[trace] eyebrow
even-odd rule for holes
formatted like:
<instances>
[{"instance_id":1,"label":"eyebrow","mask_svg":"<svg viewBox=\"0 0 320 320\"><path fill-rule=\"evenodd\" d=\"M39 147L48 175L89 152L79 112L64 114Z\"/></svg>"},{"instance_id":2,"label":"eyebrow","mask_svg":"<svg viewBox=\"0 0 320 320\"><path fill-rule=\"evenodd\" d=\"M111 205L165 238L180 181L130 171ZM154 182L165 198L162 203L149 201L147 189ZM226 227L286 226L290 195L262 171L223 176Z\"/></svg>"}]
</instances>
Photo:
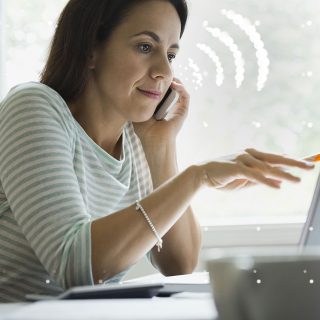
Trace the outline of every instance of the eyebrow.
<instances>
[{"instance_id":1,"label":"eyebrow","mask_svg":"<svg viewBox=\"0 0 320 320\"><path fill-rule=\"evenodd\" d=\"M159 36L155 33L151 31L143 31L133 35L132 37L136 37L142 35L146 35L151 37L152 39L158 43L162 42L161 41ZM176 43L172 45L171 44L170 48L174 48L178 49L180 48L178 44Z\"/></svg>"}]
</instances>

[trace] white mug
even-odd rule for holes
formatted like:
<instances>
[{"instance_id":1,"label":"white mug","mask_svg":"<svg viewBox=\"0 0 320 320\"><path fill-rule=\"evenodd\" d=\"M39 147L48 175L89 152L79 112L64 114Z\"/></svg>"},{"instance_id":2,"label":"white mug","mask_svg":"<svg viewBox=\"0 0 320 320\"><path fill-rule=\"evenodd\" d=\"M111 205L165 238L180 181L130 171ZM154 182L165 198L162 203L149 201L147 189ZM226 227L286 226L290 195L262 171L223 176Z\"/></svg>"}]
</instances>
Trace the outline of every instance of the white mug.
<instances>
[{"instance_id":1,"label":"white mug","mask_svg":"<svg viewBox=\"0 0 320 320\"><path fill-rule=\"evenodd\" d=\"M247 248L215 251L207 254L207 266L212 286L215 304L219 314L219 320L320 320L320 248L313 248L301 252L297 249L291 248Z\"/></svg>"}]
</instances>

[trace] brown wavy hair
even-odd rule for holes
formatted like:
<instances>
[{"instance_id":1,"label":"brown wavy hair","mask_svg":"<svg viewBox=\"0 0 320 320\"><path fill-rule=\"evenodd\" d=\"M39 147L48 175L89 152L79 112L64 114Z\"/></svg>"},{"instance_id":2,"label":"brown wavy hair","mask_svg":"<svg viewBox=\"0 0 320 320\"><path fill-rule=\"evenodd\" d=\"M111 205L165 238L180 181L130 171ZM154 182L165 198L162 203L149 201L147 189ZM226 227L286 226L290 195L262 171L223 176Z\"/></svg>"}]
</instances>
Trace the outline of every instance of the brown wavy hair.
<instances>
[{"instance_id":1,"label":"brown wavy hair","mask_svg":"<svg viewBox=\"0 0 320 320\"><path fill-rule=\"evenodd\" d=\"M68 102L72 102L82 93L86 86L88 77L89 70L88 65L90 56L93 50L107 41L114 29L118 26L128 13L133 6L143 0L70 0L63 10L59 18L53 39L52 40L47 61L40 77L40 82L50 87L56 91ZM186 0L166 0L174 6L181 20L181 37L184 31L188 15L188 9Z\"/></svg>"}]
</instances>

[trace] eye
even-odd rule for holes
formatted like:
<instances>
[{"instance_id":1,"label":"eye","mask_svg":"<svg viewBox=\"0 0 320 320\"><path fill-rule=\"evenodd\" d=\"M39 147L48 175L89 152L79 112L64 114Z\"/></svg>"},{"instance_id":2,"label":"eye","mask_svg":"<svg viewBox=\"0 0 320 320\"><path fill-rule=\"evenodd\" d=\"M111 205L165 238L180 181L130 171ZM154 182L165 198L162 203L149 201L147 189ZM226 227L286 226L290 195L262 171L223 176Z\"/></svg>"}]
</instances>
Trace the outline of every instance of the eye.
<instances>
[{"instance_id":1,"label":"eye","mask_svg":"<svg viewBox=\"0 0 320 320\"><path fill-rule=\"evenodd\" d=\"M152 46L150 44L144 43L143 44L139 44L138 46L141 52L145 53L149 53L151 50Z\"/></svg>"},{"instance_id":2,"label":"eye","mask_svg":"<svg viewBox=\"0 0 320 320\"><path fill-rule=\"evenodd\" d=\"M169 55L168 53L168 58L169 62L172 62L176 57L176 55L171 53Z\"/></svg>"}]
</instances>

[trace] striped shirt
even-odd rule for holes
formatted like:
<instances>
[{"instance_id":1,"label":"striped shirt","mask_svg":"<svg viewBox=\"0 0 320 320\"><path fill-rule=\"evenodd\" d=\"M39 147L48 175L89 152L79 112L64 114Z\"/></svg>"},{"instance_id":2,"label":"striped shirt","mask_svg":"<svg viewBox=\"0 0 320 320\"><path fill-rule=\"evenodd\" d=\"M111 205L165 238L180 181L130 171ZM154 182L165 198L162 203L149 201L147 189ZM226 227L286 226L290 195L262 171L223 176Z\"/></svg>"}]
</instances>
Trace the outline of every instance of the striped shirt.
<instances>
[{"instance_id":1,"label":"striped shirt","mask_svg":"<svg viewBox=\"0 0 320 320\"><path fill-rule=\"evenodd\" d=\"M73 117L66 103L58 93L47 86L34 82L19 84L11 90L0 105L0 301L25 301L25 294L32 293L55 295L70 287L93 284L91 261L91 240L90 227L93 220L107 215L133 204L136 199L145 198L152 190L152 182L149 168L139 139L135 134L132 123L128 123L124 128L122 136L122 155L119 161L111 156L91 139ZM108 282L120 281L125 271L112 278Z\"/></svg>"}]
</instances>

